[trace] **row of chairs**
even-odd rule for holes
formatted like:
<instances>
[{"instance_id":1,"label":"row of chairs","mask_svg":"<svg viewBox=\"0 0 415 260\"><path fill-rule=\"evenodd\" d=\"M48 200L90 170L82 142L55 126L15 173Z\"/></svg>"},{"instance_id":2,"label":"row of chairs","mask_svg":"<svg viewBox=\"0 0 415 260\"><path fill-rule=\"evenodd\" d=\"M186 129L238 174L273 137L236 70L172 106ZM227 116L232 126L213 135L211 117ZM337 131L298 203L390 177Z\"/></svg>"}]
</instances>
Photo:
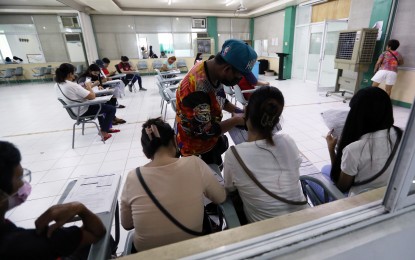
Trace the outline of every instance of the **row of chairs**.
<instances>
[{"instance_id":1,"label":"row of chairs","mask_svg":"<svg viewBox=\"0 0 415 260\"><path fill-rule=\"evenodd\" d=\"M171 84L177 82L177 78L170 78L166 79L164 78L160 75L155 75L156 80L156 84L159 90L159 93L161 97L161 102L160 104L161 110L160 114L162 115L164 109L164 121L166 118L167 110L167 106L170 104L174 112L175 110L176 112L176 101L175 90L178 88L177 83L175 84Z\"/></svg>"},{"instance_id":2,"label":"row of chairs","mask_svg":"<svg viewBox=\"0 0 415 260\"><path fill-rule=\"evenodd\" d=\"M246 100L243 94L246 93L251 93L255 91L255 89L247 90L240 90L242 89L238 86L240 85L236 85L232 87L228 86L224 86L224 90L226 94L230 97L231 103L234 98L235 100L235 106L238 101L244 108L248 103L248 100Z\"/></svg>"},{"instance_id":3,"label":"row of chairs","mask_svg":"<svg viewBox=\"0 0 415 260\"><path fill-rule=\"evenodd\" d=\"M0 79L7 82L7 84L10 84L10 79L14 78L16 83L18 83L20 77L24 77L23 72L23 68L21 67L17 67L15 68L8 68L2 71L0 75Z\"/></svg>"},{"instance_id":4,"label":"row of chairs","mask_svg":"<svg viewBox=\"0 0 415 260\"><path fill-rule=\"evenodd\" d=\"M137 70L140 71L147 73L151 72L151 71L146 60L140 60L137 65ZM184 69L187 71L188 69L185 60L177 60L176 63L176 67L181 70ZM152 70L159 69L161 68L163 64L161 60L153 60L152 65Z\"/></svg>"}]
</instances>

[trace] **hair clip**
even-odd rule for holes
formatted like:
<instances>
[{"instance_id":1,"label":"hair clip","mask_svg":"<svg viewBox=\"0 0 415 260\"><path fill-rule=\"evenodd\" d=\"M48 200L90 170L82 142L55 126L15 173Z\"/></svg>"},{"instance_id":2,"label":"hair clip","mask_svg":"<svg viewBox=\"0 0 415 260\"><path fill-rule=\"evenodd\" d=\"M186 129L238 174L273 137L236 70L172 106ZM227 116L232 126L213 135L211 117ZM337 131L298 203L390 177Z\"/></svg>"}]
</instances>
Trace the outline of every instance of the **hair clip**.
<instances>
[{"instance_id":1,"label":"hair clip","mask_svg":"<svg viewBox=\"0 0 415 260\"><path fill-rule=\"evenodd\" d=\"M156 125L153 124L149 127L145 128L146 133L148 136L151 142L152 138L153 139L152 135L153 133L156 138L160 138L160 135L158 129Z\"/></svg>"},{"instance_id":2,"label":"hair clip","mask_svg":"<svg viewBox=\"0 0 415 260\"><path fill-rule=\"evenodd\" d=\"M264 127L268 126L272 127L274 124L275 120L277 116L278 115L273 115L275 116L271 117L266 113L264 113L261 119L261 125Z\"/></svg>"}]
</instances>

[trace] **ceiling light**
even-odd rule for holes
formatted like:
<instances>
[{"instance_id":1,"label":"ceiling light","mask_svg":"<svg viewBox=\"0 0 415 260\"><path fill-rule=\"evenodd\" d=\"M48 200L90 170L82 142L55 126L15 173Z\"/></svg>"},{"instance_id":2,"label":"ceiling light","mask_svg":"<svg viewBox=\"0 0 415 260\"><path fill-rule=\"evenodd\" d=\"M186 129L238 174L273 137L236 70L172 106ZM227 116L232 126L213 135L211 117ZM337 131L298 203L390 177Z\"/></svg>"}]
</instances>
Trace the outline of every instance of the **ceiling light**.
<instances>
[{"instance_id":1,"label":"ceiling light","mask_svg":"<svg viewBox=\"0 0 415 260\"><path fill-rule=\"evenodd\" d=\"M171 5L172 0L168 0L168 5Z\"/></svg>"},{"instance_id":2,"label":"ceiling light","mask_svg":"<svg viewBox=\"0 0 415 260\"><path fill-rule=\"evenodd\" d=\"M328 0L308 0L310 1L306 1L299 4L300 8L302 6L310 6L319 4L328 2Z\"/></svg>"}]
</instances>

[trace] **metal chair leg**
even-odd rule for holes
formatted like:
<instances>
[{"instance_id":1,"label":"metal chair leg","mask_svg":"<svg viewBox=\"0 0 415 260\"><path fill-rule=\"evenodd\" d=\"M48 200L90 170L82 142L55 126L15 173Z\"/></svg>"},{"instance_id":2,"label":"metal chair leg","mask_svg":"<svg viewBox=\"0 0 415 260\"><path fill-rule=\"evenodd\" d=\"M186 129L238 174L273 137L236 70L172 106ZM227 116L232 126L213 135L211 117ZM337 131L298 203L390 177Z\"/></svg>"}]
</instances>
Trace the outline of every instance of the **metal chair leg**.
<instances>
[{"instance_id":1,"label":"metal chair leg","mask_svg":"<svg viewBox=\"0 0 415 260\"><path fill-rule=\"evenodd\" d=\"M73 132L72 145L72 149L74 149L75 134L75 130L76 122L73 126Z\"/></svg>"},{"instance_id":2,"label":"metal chair leg","mask_svg":"<svg viewBox=\"0 0 415 260\"><path fill-rule=\"evenodd\" d=\"M84 133L85 123L82 123L82 135L84 135Z\"/></svg>"}]
</instances>

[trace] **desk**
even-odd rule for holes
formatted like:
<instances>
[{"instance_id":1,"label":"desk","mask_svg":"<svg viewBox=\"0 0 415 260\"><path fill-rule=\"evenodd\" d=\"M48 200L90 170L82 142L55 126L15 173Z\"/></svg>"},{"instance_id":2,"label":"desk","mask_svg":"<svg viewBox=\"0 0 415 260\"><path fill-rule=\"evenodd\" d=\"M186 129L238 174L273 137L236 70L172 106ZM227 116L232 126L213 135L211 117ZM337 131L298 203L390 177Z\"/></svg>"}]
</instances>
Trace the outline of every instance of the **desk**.
<instances>
[{"instance_id":1,"label":"desk","mask_svg":"<svg viewBox=\"0 0 415 260\"><path fill-rule=\"evenodd\" d=\"M100 240L91 246L88 258L90 260L101 260L109 259L111 254L110 250L110 246L111 228L115 216L115 231L116 235L115 240L118 245L119 239L120 227L119 216L119 212L118 197L120 182L121 179L119 175L115 184L117 187L113 199L110 212L101 213L97 214L103 223L107 231L105 236ZM74 180L68 184L66 188L58 202L59 205L64 201L78 180Z\"/></svg>"},{"instance_id":2,"label":"desk","mask_svg":"<svg viewBox=\"0 0 415 260\"><path fill-rule=\"evenodd\" d=\"M175 75L179 74L182 72L178 69L173 69L175 70L164 71L160 71L161 76L165 77L163 76Z\"/></svg>"},{"instance_id":3,"label":"desk","mask_svg":"<svg viewBox=\"0 0 415 260\"><path fill-rule=\"evenodd\" d=\"M94 88L94 92L96 95L96 97L104 96L108 95L112 95L114 92L114 90L110 89L95 90Z\"/></svg>"},{"instance_id":4,"label":"desk","mask_svg":"<svg viewBox=\"0 0 415 260\"><path fill-rule=\"evenodd\" d=\"M127 75L123 73L121 74L116 74L112 76L109 76L109 78L113 79L111 80L118 79L122 78L126 76Z\"/></svg>"}]
</instances>

